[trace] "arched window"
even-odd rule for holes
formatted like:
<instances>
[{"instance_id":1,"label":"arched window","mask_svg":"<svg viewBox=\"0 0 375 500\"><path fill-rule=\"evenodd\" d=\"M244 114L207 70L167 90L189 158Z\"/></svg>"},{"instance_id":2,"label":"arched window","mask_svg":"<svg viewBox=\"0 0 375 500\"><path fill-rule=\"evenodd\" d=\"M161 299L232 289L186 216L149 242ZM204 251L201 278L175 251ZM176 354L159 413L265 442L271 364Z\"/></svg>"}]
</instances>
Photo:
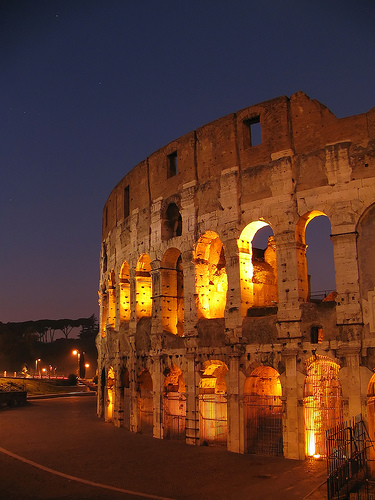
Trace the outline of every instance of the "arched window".
<instances>
[{"instance_id":1,"label":"arched window","mask_svg":"<svg viewBox=\"0 0 375 500\"><path fill-rule=\"evenodd\" d=\"M164 438L171 439L185 440L185 429L186 407L185 385L182 372L177 366L172 365L172 367L166 370L164 382L163 405L163 416Z\"/></svg>"},{"instance_id":2,"label":"arched window","mask_svg":"<svg viewBox=\"0 0 375 500\"><path fill-rule=\"evenodd\" d=\"M130 311L131 313L130 304L130 285L129 264L126 262L124 262L121 268L119 277L120 285L120 323L130 320Z\"/></svg>"},{"instance_id":3,"label":"arched window","mask_svg":"<svg viewBox=\"0 0 375 500\"><path fill-rule=\"evenodd\" d=\"M164 231L163 231L165 239L169 239L177 236L181 236L182 232L182 218L179 209L175 203L168 204L165 214Z\"/></svg>"},{"instance_id":4,"label":"arched window","mask_svg":"<svg viewBox=\"0 0 375 500\"><path fill-rule=\"evenodd\" d=\"M282 401L281 403L282 390L278 372L271 367L265 366L261 366L254 369L250 376L246 378L244 385L244 413L246 430L247 452L256 454L267 455L283 455L282 418Z\"/></svg>"},{"instance_id":5,"label":"arched window","mask_svg":"<svg viewBox=\"0 0 375 500\"><path fill-rule=\"evenodd\" d=\"M225 375L229 369L226 364L218 360L204 362L204 369L199 386L199 410L200 432L200 439L202 443L221 445L226 445L227 441L227 390L225 380Z\"/></svg>"},{"instance_id":6,"label":"arched window","mask_svg":"<svg viewBox=\"0 0 375 500\"><path fill-rule=\"evenodd\" d=\"M199 239L194 253L195 261L197 305L198 318L202 317L207 318L220 318L224 317L228 284L226 269L226 262L223 244L217 234L212 231L206 231Z\"/></svg>"},{"instance_id":7,"label":"arched window","mask_svg":"<svg viewBox=\"0 0 375 500\"><path fill-rule=\"evenodd\" d=\"M113 270L112 270L109 277L108 282L108 309L107 322L107 326L112 329L115 327L116 317L116 287L115 274Z\"/></svg>"},{"instance_id":8,"label":"arched window","mask_svg":"<svg viewBox=\"0 0 375 500\"><path fill-rule=\"evenodd\" d=\"M152 311L152 289L151 266L151 260L148 254L143 254L139 259L137 263L136 270L136 307L137 319L144 317L151 317Z\"/></svg>"},{"instance_id":9,"label":"arched window","mask_svg":"<svg viewBox=\"0 0 375 500\"><path fill-rule=\"evenodd\" d=\"M341 386L338 374L340 369L339 365L329 358L325 356L316 356L310 360L306 372L307 372L304 385L304 410L305 422L306 456L326 456L325 431L339 424L343 421L343 403Z\"/></svg>"},{"instance_id":10,"label":"arched window","mask_svg":"<svg viewBox=\"0 0 375 500\"><path fill-rule=\"evenodd\" d=\"M271 227L265 221L254 221L246 226L242 232L238 241L240 265L241 301L241 313L242 317L246 316L249 308L256 306L260 307L271 306L275 306L278 301L277 275L276 247Z\"/></svg>"},{"instance_id":11,"label":"arched window","mask_svg":"<svg viewBox=\"0 0 375 500\"><path fill-rule=\"evenodd\" d=\"M330 237L331 228L329 218L322 212L315 210L303 215L297 224L295 233L297 244L297 256L299 295L303 301L307 301L311 299L322 300L326 298L334 300L335 278L333 247Z\"/></svg>"},{"instance_id":12,"label":"arched window","mask_svg":"<svg viewBox=\"0 0 375 500\"><path fill-rule=\"evenodd\" d=\"M167 250L161 263L162 295L162 319L163 329L177 335L183 336L184 306L183 272L181 254L179 250L172 248Z\"/></svg>"}]
</instances>

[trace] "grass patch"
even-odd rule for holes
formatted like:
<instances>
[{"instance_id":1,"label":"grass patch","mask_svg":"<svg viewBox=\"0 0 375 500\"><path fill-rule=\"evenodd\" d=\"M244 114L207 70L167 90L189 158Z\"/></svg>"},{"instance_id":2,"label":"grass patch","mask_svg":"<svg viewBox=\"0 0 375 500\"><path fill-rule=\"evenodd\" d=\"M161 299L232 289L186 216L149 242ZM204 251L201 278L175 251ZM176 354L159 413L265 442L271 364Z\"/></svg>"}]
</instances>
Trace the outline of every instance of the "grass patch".
<instances>
[{"instance_id":1,"label":"grass patch","mask_svg":"<svg viewBox=\"0 0 375 500\"><path fill-rule=\"evenodd\" d=\"M78 390L76 387L72 388L71 387L57 386L55 382L49 380L27 379L18 379L4 378L0 377L0 391L25 391L26 389L28 395L39 395L50 394L65 393Z\"/></svg>"}]
</instances>

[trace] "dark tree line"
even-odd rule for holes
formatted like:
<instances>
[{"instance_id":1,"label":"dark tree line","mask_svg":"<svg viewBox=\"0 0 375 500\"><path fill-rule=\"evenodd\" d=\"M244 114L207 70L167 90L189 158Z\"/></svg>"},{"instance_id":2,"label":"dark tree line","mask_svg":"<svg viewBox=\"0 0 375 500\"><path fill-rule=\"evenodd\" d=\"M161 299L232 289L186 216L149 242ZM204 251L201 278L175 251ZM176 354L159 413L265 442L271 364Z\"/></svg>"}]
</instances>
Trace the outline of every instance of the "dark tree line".
<instances>
[{"instance_id":1,"label":"dark tree line","mask_svg":"<svg viewBox=\"0 0 375 500\"><path fill-rule=\"evenodd\" d=\"M54 361L75 343L80 348L89 351L95 351L95 338L98 332L98 323L94 314L88 318L51 320L45 319L35 321L0 323L0 370L20 371L25 364L31 366L38 357L46 357L46 355ZM79 328L78 339L69 338L72 332L75 328ZM57 332L61 332L65 338L55 339Z\"/></svg>"}]
</instances>

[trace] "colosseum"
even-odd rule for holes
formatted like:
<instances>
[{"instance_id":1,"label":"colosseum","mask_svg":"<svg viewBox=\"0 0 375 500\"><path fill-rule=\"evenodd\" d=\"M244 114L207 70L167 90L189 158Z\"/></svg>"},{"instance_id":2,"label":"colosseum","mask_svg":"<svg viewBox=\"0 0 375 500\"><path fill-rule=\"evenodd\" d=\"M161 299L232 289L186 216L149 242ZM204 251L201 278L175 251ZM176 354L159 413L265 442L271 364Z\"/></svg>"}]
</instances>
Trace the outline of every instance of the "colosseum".
<instances>
[{"instance_id":1,"label":"colosseum","mask_svg":"<svg viewBox=\"0 0 375 500\"><path fill-rule=\"evenodd\" d=\"M114 188L104 207L103 217L99 295L100 315L97 343L99 372L98 415L110 423L159 438L184 440L187 444L221 446L233 452L283 456L294 459L325 455L325 430L360 413L374 436L375 404L375 265L371 259L375 256L375 107L364 114L338 119L328 108L301 92L253 105L208 124L168 144L134 167ZM326 237L333 250L336 287L326 297L312 297L307 265L305 231L314 217L328 217L332 233ZM267 226L269 232L262 249L255 244L257 234Z\"/></svg>"}]
</instances>

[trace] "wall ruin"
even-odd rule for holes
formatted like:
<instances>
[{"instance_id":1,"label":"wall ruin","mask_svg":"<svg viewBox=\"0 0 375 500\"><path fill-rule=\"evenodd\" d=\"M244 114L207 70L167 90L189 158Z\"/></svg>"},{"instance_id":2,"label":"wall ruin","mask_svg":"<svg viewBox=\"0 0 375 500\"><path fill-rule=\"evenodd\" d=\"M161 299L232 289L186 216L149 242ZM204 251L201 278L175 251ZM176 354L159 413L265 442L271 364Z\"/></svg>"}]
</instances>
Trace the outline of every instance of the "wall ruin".
<instances>
[{"instance_id":1,"label":"wall ruin","mask_svg":"<svg viewBox=\"0 0 375 500\"><path fill-rule=\"evenodd\" d=\"M252 106L201 127L158 150L130 171L115 187L104 206L100 282L100 331L97 340L99 370L98 415L115 424L162 438L183 440L190 444L221 445L231 451L280 455L296 459L325 453L320 437L326 426L362 413L374 434L374 382L369 383L375 364L375 268L371 259L375 245L375 108L362 115L339 119L317 101L299 91L289 98L284 96ZM308 224L319 215L330 219L336 281L336 288L324 301L311 299L307 269L305 231ZM267 225L273 232L265 248L253 246L254 235Z\"/></svg>"}]
</instances>

